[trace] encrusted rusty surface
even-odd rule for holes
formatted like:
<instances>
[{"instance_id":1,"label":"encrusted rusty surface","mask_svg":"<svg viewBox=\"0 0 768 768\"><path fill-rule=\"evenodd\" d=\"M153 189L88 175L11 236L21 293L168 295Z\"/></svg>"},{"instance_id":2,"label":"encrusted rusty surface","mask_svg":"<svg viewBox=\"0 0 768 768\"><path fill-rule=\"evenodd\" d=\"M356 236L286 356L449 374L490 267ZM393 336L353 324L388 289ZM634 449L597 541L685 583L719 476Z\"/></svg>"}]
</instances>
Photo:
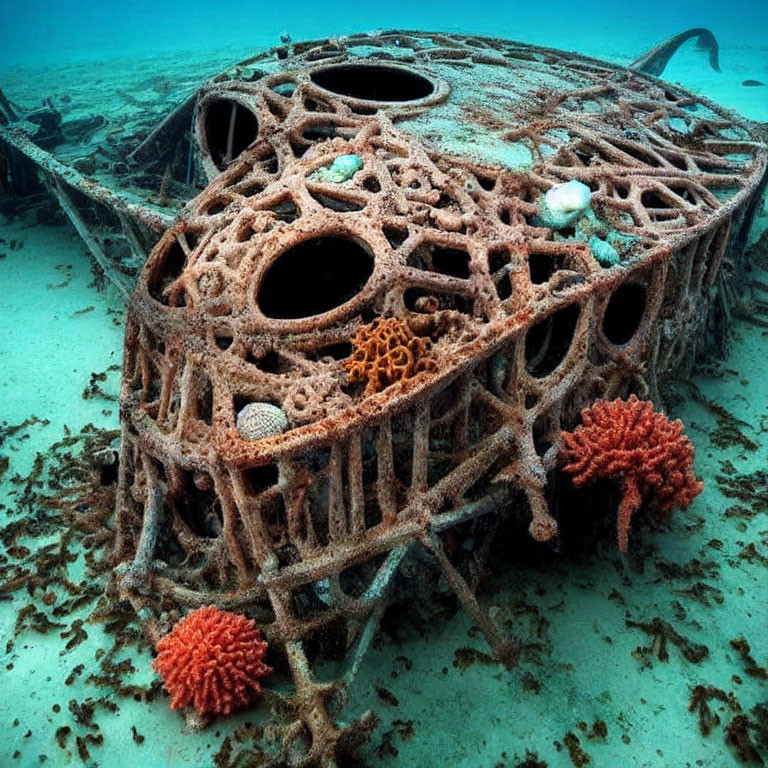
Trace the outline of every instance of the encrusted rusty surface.
<instances>
[{"instance_id":1,"label":"encrusted rusty surface","mask_svg":"<svg viewBox=\"0 0 768 768\"><path fill-rule=\"evenodd\" d=\"M573 427L579 410L597 399L635 394L658 398L658 380L684 364L713 326L724 258L738 268L745 221L765 174L766 148L745 124L660 81L566 55L495 41L432 35L432 45L413 47L404 34L398 47L412 51L403 64L432 82L432 94L409 102L381 103L332 93L313 82L312 72L356 57L339 41L283 52L280 72L250 81L219 81L202 90L197 115L214 99L233 98L254 113L259 123L257 141L232 161L234 128L218 158L201 145L211 182L153 249L129 306L121 398L122 448L118 505L117 584L157 636L186 607L215 603L259 618L271 643L282 649L296 688L283 756L294 765L332 764L341 738L329 699L343 700L343 688L314 683L305 644L323 629L341 632L351 650L350 679L394 587L398 568L418 549L426 550L501 660L513 663L516 646L483 610L474 593L475 562L493 526L473 528L475 551L442 545L442 532L490 515L524 514L533 538L546 542L558 534L547 500L547 481L556 463L561 430ZM344 363L358 329L378 318L396 318L429 345L433 364L376 391L350 378ZM541 197L553 184L573 179L589 185L599 226L623 236L618 265L602 267L586 242L534 223ZM430 133L430 110L445 108L456 95L465 119L492 142L523 143L533 155L531 164L479 161L470 137L463 153ZM506 114L481 82L474 97L462 90L479 66L494 69L494 89L523 79L521 71L553 75L536 100ZM286 433L252 441L241 440L235 425L238 410L251 401L281 406L290 424ZM341 183L317 172L350 153L361 157L362 169ZM374 52L392 39L366 38Z\"/></svg>"}]
</instances>

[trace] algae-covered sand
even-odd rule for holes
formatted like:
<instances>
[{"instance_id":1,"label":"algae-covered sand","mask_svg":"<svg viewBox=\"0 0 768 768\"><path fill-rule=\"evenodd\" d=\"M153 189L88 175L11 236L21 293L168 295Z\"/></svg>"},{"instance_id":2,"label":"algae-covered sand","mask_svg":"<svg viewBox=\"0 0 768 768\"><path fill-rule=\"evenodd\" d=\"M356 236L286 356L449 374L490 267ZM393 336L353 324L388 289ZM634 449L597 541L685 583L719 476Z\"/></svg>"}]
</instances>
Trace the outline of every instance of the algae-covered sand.
<instances>
[{"instance_id":1,"label":"algae-covered sand","mask_svg":"<svg viewBox=\"0 0 768 768\"><path fill-rule=\"evenodd\" d=\"M696 469L706 487L688 511L675 513L668 531L641 516L631 534L629 556L616 553L612 510L583 512L573 503L560 552L515 539L496 547L483 596L499 621L512 623L527 645L521 665L509 671L493 663L466 615L449 605L432 612L393 611L365 661L346 713L351 717L374 708L381 723L361 753L363 765L486 768L494 766L733 766L768 759L758 726L766 727L768 639L766 606L768 459L768 317L749 305L735 321L730 352L723 361L707 361L692 380L673 385L664 393L670 414L683 419L696 448ZM201 733L192 733L159 690L146 646L115 646L116 637L132 637L130 625L99 602L104 577L96 532L84 533L60 511L45 508L40 499L69 478L72 456L94 430L116 430L123 308L112 290L96 290L92 264L80 240L67 225L42 225L23 215L13 221L0 220L0 459L3 547L0 563L0 640L3 692L0 698L0 766L200 767L235 765L240 741L268 748L273 736L263 707L218 721ZM47 95L69 96L72 113L130 116L139 108L125 98L170 102L204 75L245 52L216 52L180 59L94 62L47 69L17 68L1 78L9 97L29 106ZM755 119L768 120L767 89L740 87L747 72L766 71L767 50L722 49L723 75L703 70L700 55L686 49L665 75ZM594 41L588 53L619 61L627 46L600 51ZM768 285L765 250L753 275ZM764 202L752 239L768 226ZM169 86L152 79L160 69L170 75ZM19 518L33 522L16 538ZM566 39L545 42L570 48Z\"/></svg>"}]
</instances>

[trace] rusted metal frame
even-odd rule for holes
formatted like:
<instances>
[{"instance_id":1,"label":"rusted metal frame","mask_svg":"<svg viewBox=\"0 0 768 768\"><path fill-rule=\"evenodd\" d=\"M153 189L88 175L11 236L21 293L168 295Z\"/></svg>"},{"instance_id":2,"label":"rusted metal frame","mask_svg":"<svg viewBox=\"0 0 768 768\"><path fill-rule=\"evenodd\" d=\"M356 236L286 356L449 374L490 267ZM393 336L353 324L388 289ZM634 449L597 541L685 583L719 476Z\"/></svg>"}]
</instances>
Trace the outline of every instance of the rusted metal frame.
<instances>
[{"instance_id":1,"label":"rusted metal frame","mask_svg":"<svg viewBox=\"0 0 768 768\"><path fill-rule=\"evenodd\" d=\"M132 218L123 212L115 212L118 218L123 232L132 254L136 260L138 265L143 265L148 255L149 249L146 244L142 242L142 238L138 231L138 220Z\"/></svg>"},{"instance_id":2,"label":"rusted metal frame","mask_svg":"<svg viewBox=\"0 0 768 768\"><path fill-rule=\"evenodd\" d=\"M290 642L285 649L297 692L288 705L296 712L298 719L286 727L283 733L282 760L294 768L308 768L313 765L322 768L337 768L341 750L358 742L374 727L377 721L375 715L369 710L356 721L345 727L337 727L331 718L326 702L332 697L336 690L336 685L317 683L312 676L301 643ZM307 735L309 741L308 747L303 754L299 754L299 742L307 743Z\"/></svg>"},{"instance_id":3,"label":"rusted metal frame","mask_svg":"<svg viewBox=\"0 0 768 768\"><path fill-rule=\"evenodd\" d=\"M387 414L379 424L379 434L377 444L377 480L376 485L377 489L378 503L382 513L382 526L392 526L396 521L398 514L397 506L394 493L395 489L395 478L393 456L391 418Z\"/></svg>"},{"instance_id":4,"label":"rusted metal frame","mask_svg":"<svg viewBox=\"0 0 768 768\"><path fill-rule=\"evenodd\" d=\"M140 535L132 561L121 564L121 572L118 572L118 581L120 589L125 592L145 593L150 586L153 573L155 569L154 556L160 529L163 519L164 506L167 489L165 484L159 478L150 458L145 454L142 458L142 464L146 485L144 508Z\"/></svg>"},{"instance_id":5,"label":"rusted metal frame","mask_svg":"<svg viewBox=\"0 0 768 768\"><path fill-rule=\"evenodd\" d=\"M154 556L164 504L166 492L166 487L160 480L151 464L151 460L145 458L143 465L147 487L144 513L141 532L134 559L134 565L141 567L149 566Z\"/></svg>"},{"instance_id":6,"label":"rusted metal frame","mask_svg":"<svg viewBox=\"0 0 768 768\"><path fill-rule=\"evenodd\" d=\"M63 186L58 177L42 178L59 203L74 227L106 277L116 286L124 302L128 300L130 293L129 289L117 275L115 269L91 232L89 227L81 216L72 200L64 190Z\"/></svg>"},{"instance_id":7,"label":"rusted metal frame","mask_svg":"<svg viewBox=\"0 0 768 768\"><path fill-rule=\"evenodd\" d=\"M333 692L333 685L319 684L314 680L301 642L292 640L284 645L293 680L296 686L294 699L301 722L290 727L284 735L283 750L283 758L288 759L290 744L303 735L301 723L310 731L311 743L309 750L300 760L299 766L316 764L324 768L336 768L336 744L340 733L329 716L324 700Z\"/></svg>"},{"instance_id":8,"label":"rusted metal frame","mask_svg":"<svg viewBox=\"0 0 768 768\"><path fill-rule=\"evenodd\" d=\"M390 503L396 519L393 524L398 531L401 523L408 522L411 518L421 526L416 529L418 538L426 536L431 529L435 532L439 518L432 516L432 510L440 509L446 501L456 501L467 489L461 485L477 477L476 462L466 460L460 469L447 477L444 483L438 483L433 491L426 491L421 474L424 470L422 459L426 460L429 456L429 410L423 408L424 401L429 399L437 390L449 385L454 378L452 371L450 376L444 378L434 386L424 386L419 391L419 402L409 394L392 393L392 398L387 403L387 412L390 419L394 413L401 413L407 409L409 413L417 412L418 427L414 435L414 452L412 462L412 487L409 501L398 517L396 502L393 496ZM338 558L338 549L346 549L351 533L354 540L354 526L347 517L348 511L345 505L345 494L343 468L346 464L351 478L354 466L360 464L360 418L353 424L340 425L336 422L331 423L327 428L334 431L335 443L327 439L327 434L319 440L312 441L306 438L310 435L301 435L302 440L291 442L283 446L278 444L276 452L270 440L265 447L260 445L258 450L273 461L276 456L288 459L298 451L300 441L303 448L321 443L331 446L333 455L332 464L329 474L334 492L334 502L332 511L336 513L338 525L335 525L336 533L332 538L339 547L336 552L329 553L329 557L309 560L299 564L312 566L322 560L332 578L337 569L344 567L344 561ZM278 616L277 633L282 628L285 632L283 638L292 641L319 626L319 622L332 620L338 612L329 611L328 616L321 619L311 618L305 621L287 614L294 613L290 610L289 594L283 583L279 581L284 572L279 570L273 583L274 589L270 588L270 593L274 592L275 601L279 603L283 600L283 617ZM526 459L533 451L530 432L530 419L524 420L525 435L520 436L517 446L513 445L514 440L507 440L509 445L503 444L506 449L516 451ZM379 437L385 450L385 465L392 466L394 460L392 446L391 425L388 421L386 431L380 421L379 428ZM627 277L627 267L634 268L641 259L633 259L623 269L616 270L616 279L604 280L598 287L601 292L611 290ZM352 507L362 499L359 478L350 483L349 503ZM564 391L569 385L568 377L558 377L550 394L554 398L555 388L561 397ZM646 262L641 266L660 260L660 251L666 251L663 256L668 257L671 249L657 248L655 254L645 254L642 260ZM466 506L442 514L444 523L447 528L457 524L463 519L446 517L466 508ZM499 495L512 493L512 487L520 487L520 483L513 478L511 483L500 486ZM491 340L494 345L502 333L500 328L494 328L494 332L486 334L485 341ZM360 548L361 558L359 562L371 557L370 540L365 548ZM694 230L677 239L676 245L701 233L701 227L698 231ZM352 602L337 601L342 614L355 606ZM538 301L550 298L544 295L546 291L543 287L539 292ZM544 313L540 313L540 318L559 308L553 305ZM525 321L527 328L535 319L532 313ZM472 349L469 345L461 351L471 355ZM378 593L367 594L375 602ZM467 519L472 519L479 510L475 509ZM375 631L369 615L369 623L365 627L372 626L371 632ZM373 529L372 540L376 536L380 533ZM390 550L390 556L402 547L398 546L395 550ZM198 451L198 446L192 446L192 451ZM259 462L262 457L256 456L255 463ZM411 543L404 543L402 548L408 547ZM368 606L364 604L359 607L363 610ZM722 185L722 175L717 181ZM574 291L568 301L573 301ZM481 471L488 471L486 465ZM380 478L388 473L380 473ZM387 448L390 455L387 461ZM644 175L653 177L653 173ZM247 461L251 461L253 457L248 457ZM379 551L374 550L374 557ZM361 415L353 413L353 417ZM151 422L145 422L151 427ZM489 501L485 497L482 501Z\"/></svg>"},{"instance_id":9,"label":"rusted metal frame","mask_svg":"<svg viewBox=\"0 0 768 768\"><path fill-rule=\"evenodd\" d=\"M487 494L480 499L445 512L432 515L429 528L438 533L474 519L478 518L498 510L506 505L512 498L512 489L507 483L494 484Z\"/></svg>"},{"instance_id":10,"label":"rusted metal frame","mask_svg":"<svg viewBox=\"0 0 768 768\"><path fill-rule=\"evenodd\" d=\"M522 645L521 641L507 635L481 606L476 596L463 577L448 558L440 541L434 531L425 531L419 537L420 542L430 554L434 556L443 575L469 616L481 630L492 649L497 660L509 666L516 664Z\"/></svg>"},{"instance_id":11,"label":"rusted metal frame","mask_svg":"<svg viewBox=\"0 0 768 768\"><path fill-rule=\"evenodd\" d=\"M290 641L302 641L327 630L329 626L343 616L342 612L334 607L330 607L327 611L304 617L294 615L290 607L290 598L285 596L277 597L279 590L268 590L268 597L276 616L272 634L275 642L284 643ZM282 607L277 607L281 604L282 600Z\"/></svg>"},{"instance_id":12,"label":"rusted metal frame","mask_svg":"<svg viewBox=\"0 0 768 768\"><path fill-rule=\"evenodd\" d=\"M125 455L121 455L118 465L118 481L115 511L115 537L114 554L118 561L122 561L130 554L129 549L128 532L132 530L132 518L136 517L126 507L127 503L134 504L130 494L129 470ZM120 444L122 448L130 445L130 439L127 422L123 422L121 425ZM123 390L126 386L125 378L120 389ZM135 458L131 456L130 460L132 464Z\"/></svg>"},{"instance_id":13,"label":"rusted metal frame","mask_svg":"<svg viewBox=\"0 0 768 768\"><path fill-rule=\"evenodd\" d=\"M10 101L5 95L1 89L0 92L0 126L1 126L19 119L13 106Z\"/></svg>"},{"instance_id":14,"label":"rusted metal frame","mask_svg":"<svg viewBox=\"0 0 768 768\"><path fill-rule=\"evenodd\" d=\"M416 545L414 540L407 544L391 550L387 558L380 568L363 596L355 602L365 623L354 648L348 655L345 665L347 670L339 684L333 703L332 710L339 712L346 702L349 690L358 673L364 657L377 631L384 612L389 602L388 597L395 577L404 559L412 552Z\"/></svg>"},{"instance_id":15,"label":"rusted metal frame","mask_svg":"<svg viewBox=\"0 0 768 768\"><path fill-rule=\"evenodd\" d=\"M173 430L173 434L177 440L183 439L191 422L197 415L197 404L193 386L200 364L199 355L192 352L183 353L185 358L182 365L182 371L179 386L179 404L176 421Z\"/></svg>"},{"instance_id":16,"label":"rusted metal frame","mask_svg":"<svg viewBox=\"0 0 768 768\"><path fill-rule=\"evenodd\" d=\"M732 218L731 216L716 229L716 242L715 253L710 257L709 261L705 264L699 287L700 292L707 291L715 282L715 276L719 275L722 262L728 249L728 245L731 239L732 233Z\"/></svg>"},{"instance_id":17,"label":"rusted metal frame","mask_svg":"<svg viewBox=\"0 0 768 768\"><path fill-rule=\"evenodd\" d=\"M328 515L329 537L332 543L345 540L348 529L344 495L343 470L343 446L338 442L333 442L331 450L331 455L329 467L329 492Z\"/></svg>"},{"instance_id":18,"label":"rusted metal frame","mask_svg":"<svg viewBox=\"0 0 768 768\"><path fill-rule=\"evenodd\" d=\"M347 444L348 471L347 475L349 490L349 505L348 532L350 536L355 537L363 535L365 530L365 502L363 476L362 439L359 432L351 436Z\"/></svg>"},{"instance_id":19,"label":"rusted metal frame","mask_svg":"<svg viewBox=\"0 0 768 768\"><path fill-rule=\"evenodd\" d=\"M409 491L410 498L427 491L428 487L428 467L430 420L430 402L428 401L423 405L417 408L414 423L412 439L411 484Z\"/></svg>"},{"instance_id":20,"label":"rusted metal frame","mask_svg":"<svg viewBox=\"0 0 768 768\"><path fill-rule=\"evenodd\" d=\"M378 629L387 604L386 600L378 600L366 620L355 647L349 654L345 664L347 670L342 679L338 682L336 694L333 701L332 711L339 713L347 702L349 691L359 672L363 660Z\"/></svg>"},{"instance_id":21,"label":"rusted metal frame","mask_svg":"<svg viewBox=\"0 0 768 768\"><path fill-rule=\"evenodd\" d=\"M277 571L278 567L277 557L269 540L269 535L262 516L263 498L250 496L245 489L241 473L233 469L229 469L230 484L234 500L245 529L251 543L252 555L256 562L260 564L265 573ZM259 577L263 576L263 572Z\"/></svg>"},{"instance_id":22,"label":"rusted metal frame","mask_svg":"<svg viewBox=\"0 0 768 768\"><path fill-rule=\"evenodd\" d=\"M463 355L471 356L476 347L484 346L484 358L490 356L513 335L519 333L523 314L519 312L506 318L460 350ZM579 301L598 289L599 274L589 276L585 282L556 294L557 302L547 306L533 316L525 316L526 326L538 322L564 306ZM273 460L307 447L310 443L305 437L305 433L312 435L312 444L320 444L317 436L310 427L297 427L287 439L265 438L260 449L271 456ZM616 268L613 279L616 284L622 281L627 269L640 265L647 266L668 256L672 248L658 242L654 251L644 254L641 259L630 260L621 268ZM451 383L461 373L458 369L439 374L443 377L430 383L427 388L433 392ZM151 439L159 445L167 439L160 434L154 425L134 416L134 426L155 432ZM344 426L344 437L360 426L362 422L359 408L351 411L349 420ZM389 398L390 414L409 407L408 394ZM368 398L369 405L385 399L381 392ZM681 242L688 239L686 233L679 238ZM611 287L607 284L599 288Z\"/></svg>"},{"instance_id":23,"label":"rusted metal frame","mask_svg":"<svg viewBox=\"0 0 768 768\"><path fill-rule=\"evenodd\" d=\"M436 514L431 517L403 515L398 520L396 526L386 529L381 533L346 548L342 551L330 553L326 552L311 560L286 566L272 573L265 572L259 575L258 581L268 587L295 587L305 583L320 580L353 565L406 544L415 537L427 524L439 531L456 524L451 519L464 521L486 514L496 508L499 502L495 495L489 500L482 499L468 503L449 512ZM499 450L509 439L505 427L498 431L504 433L500 439L494 434L495 440L486 448L489 455L495 457L499 455ZM418 501L418 508L423 511L442 495L435 488L428 495L436 494L433 499L426 498ZM466 482L474 480L476 471L473 467ZM440 482L451 481L453 472Z\"/></svg>"},{"instance_id":24,"label":"rusted metal frame","mask_svg":"<svg viewBox=\"0 0 768 768\"><path fill-rule=\"evenodd\" d=\"M286 523L290 540L295 544L302 559L318 549L317 537L308 503L307 496L311 482L308 471L298 459L288 456L278 462L278 485L284 499Z\"/></svg>"},{"instance_id":25,"label":"rusted metal frame","mask_svg":"<svg viewBox=\"0 0 768 768\"><path fill-rule=\"evenodd\" d=\"M172 436L168 436L163 433L149 415L144 411L138 403L140 393L136 392L123 400L133 408L132 421L132 426L139 434L139 440L143 448L164 463L175 463L186 469L207 471L208 467L207 455L201 446L201 451L196 453L173 450Z\"/></svg>"},{"instance_id":26,"label":"rusted metal frame","mask_svg":"<svg viewBox=\"0 0 768 768\"><path fill-rule=\"evenodd\" d=\"M345 617L358 619L365 618L380 600L384 599L401 564L412 546L413 541L390 550L385 560L378 569L373 579L363 595L358 598L351 598L342 591L336 574L329 577L330 589L334 604Z\"/></svg>"},{"instance_id":27,"label":"rusted metal frame","mask_svg":"<svg viewBox=\"0 0 768 768\"><path fill-rule=\"evenodd\" d=\"M153 591L158 595L169 595L182 606L190 608L195 608L214 603L224 610L243 610L260 612L260 604L265 602L267 596L266 589L261 585L234 593L230 592L200 591L179 585L171 579L161 575L156 575L153 580ZM264 623L269 623L271 616L265 612L263 615Z\"/></svg>"},{"instance_id":28,"label":"rusted metal frame","mask_svg":"<svg viewBox=\"0 0 768 768\"><path fill-rule=\"evenodd\" d=\"M179 367L180 363L178 354L171 354L157 361L157 366L159 370L160 386L160 395L157 415L156 420L159 426L165 431L174 431L172 427L169 423L170 417L170 408L174 392L178 384L177 374L179 373Z\"/></svg>"},{"instance_id":29,"label":"rusted metal frame","mask_svg":"<svg viewBox=\"0 0 768 768\"><path fill-rule=\"evenodd\" d=\"M40 170L77 190L95 202L102 204L116 213L123 213L142 222L149 230L160 233L166 230L173 222L175 217L166 213L152 210L145 206L128 200L99 183L81 174L73 168L62 163L49 153L34 144L24 132L7 127L0 126L0 141L25 156L37 166Z\"/></svg>"},{"instance_id":30,"label":"rusted metal frame","mask_svg":"<svg viewBox=\"0 0 768 768\"><path fill-rule=\"evenodd\" d=\"M324 552L313 559L286 566L273 573L265 572L259 575L258 581L269 587L275 586L294 587L310 582L321 580L334 573L405 544L415 536L422 526L420 521L406 520L369 539L364 540L337 552Z\"/></svg>"},{"instance_id":31,"label":"rusted metal frame","mask_svg":"<svg viewBox=\"0 0 768 768\"><path fill-rule=\"evenodd\" d=\"M174 138L178 138L178 134L182 131L181 124L189 119L188 115L191 115L197 98L197 91L195 91L174 108L129 155L130 159L139 162L144 162L153 159L150 148L154 149L156 158L160 156L160 152L155 148L159 143Z\"/></svg>"},{"instance_id":32,"label":"rusted metal frame","mask_svg":"<svg viewBox=\"0 0 768 768\"><path fill-rule=\"evenodd\" d=\"M236 535L235 527L240 515L233 496L232 486L229 476L218 467L213 467L211 474L222 511L223 521L223 528L221 534L228 544L230 562L234 563L237 571L239 584L246 584L252 580L252 573L247 564Z\"/></svg>"},{"instance_id":33,"label":"rusted metal frame","mask_svg":"<svg viewBox=\"0 0 768 768\"><path fill-rule=\"evenodd\" d=\"M599 345L614 359L628 358L645 367L641 379L647 389L646 394L661 407L661 400L654 399L659 396L658 381L658 345L660 324L659 318L664 299L666 286L670 269L671 260L658 262L650 268L650 275L647 280L646 303L642 319L632 339L620 348L608 341L603 333L599 332ZM609 299L607 295L604 302L598 309L601 318L605 311ZM649 271L639 265L636 271L641 276ZM631 282L633 276L631 273L627 282Z\"/></svg>"}]
</instances>

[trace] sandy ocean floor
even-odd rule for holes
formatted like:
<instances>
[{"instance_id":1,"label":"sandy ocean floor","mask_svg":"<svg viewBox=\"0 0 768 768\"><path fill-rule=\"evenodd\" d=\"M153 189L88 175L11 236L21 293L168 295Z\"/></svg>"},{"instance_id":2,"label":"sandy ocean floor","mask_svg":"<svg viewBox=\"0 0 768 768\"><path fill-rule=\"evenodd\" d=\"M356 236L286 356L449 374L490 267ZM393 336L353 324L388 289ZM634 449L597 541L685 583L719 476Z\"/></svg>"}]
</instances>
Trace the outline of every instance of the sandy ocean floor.
<instances>
[{"instance_id":1,"label":"sandy ocean floor","mask_svg":"<svg viewBox=\"0 0 768 768\"><path fill-rule=\"evenodd\" d=\"M666 391L669 414L683 419L696 448L696 470L706 487L688 511L674 514L669 531L643 519L633 528L630 557L616 553L611 515L588 524L598 538L555 552L512 543L514 567L494 559L486 596L500 621L510 621L528 645L521 666L509 671L492 663L480 635L462 612L388 625L369 653L346 712L351 718L372 707L382 721L363 751L364 765L468 768L596 766L600 768L725 768L768 760L736 742L734 721L768 700L767 567L768 317L755 323L736 320L729 356ZM120 650L112 659L136 688L119 694L92 679L113 639L100 623L88 622L95 601L66 614L61 627L37 632L34 611L50 612L65 599L60 587L34 594L0 587L0 767L65 766L204 768L229 765L222 744L265 723L264 711L245 712L192 734L161 693L137 694L154 681L149 650ZM0 512L4 525L15 520L28 495L45 489L34 486L36 460L51 463L51 445L91 424L101 429L116 429L123 310L117 293L95 289L93 267L81 241L68 226L44 226L0 219ZM71 114L113 110L118 117L134 108L118 91L141 98L152 93L152 77L159 71L184 71L171 92L154 95L170 100L247 51L222 50L142 61L117 59L46 67L17 66L0 75L0 83L9 97L29 106L48 96L70 95ZM741 87L744 78L767 78L768 49L731 47L721 50L722 74L710 72L696 52L685 48L664 75L755 120L768 121L768 88ZM602 51L593 40L587 53L625 64L641 52L610 41ZM75 585L86 577L83 551L64 567ZM723 693L699 707L695 686L712 686ZM765 200L752 239L768 226ZM546 40L548 45L574 48L573 39ZM40 541L21 540L13 546L43 546ZM28 605L34 606L19 625L17 615ZM6 543L0 565L11 555Z\"/></svg>"}]
</instances>

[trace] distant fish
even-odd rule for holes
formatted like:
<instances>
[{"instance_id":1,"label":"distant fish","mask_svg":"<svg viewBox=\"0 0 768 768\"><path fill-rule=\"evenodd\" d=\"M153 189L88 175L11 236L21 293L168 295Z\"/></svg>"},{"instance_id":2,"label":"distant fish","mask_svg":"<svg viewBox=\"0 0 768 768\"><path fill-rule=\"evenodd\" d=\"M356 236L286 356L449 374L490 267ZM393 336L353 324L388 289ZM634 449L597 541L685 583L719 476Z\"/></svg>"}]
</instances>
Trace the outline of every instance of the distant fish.
<instances>
[{"instance_id":1,"label":"distant fish","mask_svg":"<svg viewBox=\"0 0 768 768\"><path fill-rule=\"evenodd\" d=\"M751 79L749 79L742 82L741 85L750 87L765 86L763 82Z\"/></svg>"},{"instance_id":2,"label":"distant fish","mask_svg":"<svg viewBox=\"0 0 768 768\"><path fill-rule=\"evenodd\" d=\"M719 46L712 32L705 28L692 28L676 35L662 42L628 65L628 68L658 77L662 74L671 58L682 44L692 38L697 38L697 49L709 51L709 64L715 72L721 72L718 59L719 53Z\"/></svg>"}]
</instances>

